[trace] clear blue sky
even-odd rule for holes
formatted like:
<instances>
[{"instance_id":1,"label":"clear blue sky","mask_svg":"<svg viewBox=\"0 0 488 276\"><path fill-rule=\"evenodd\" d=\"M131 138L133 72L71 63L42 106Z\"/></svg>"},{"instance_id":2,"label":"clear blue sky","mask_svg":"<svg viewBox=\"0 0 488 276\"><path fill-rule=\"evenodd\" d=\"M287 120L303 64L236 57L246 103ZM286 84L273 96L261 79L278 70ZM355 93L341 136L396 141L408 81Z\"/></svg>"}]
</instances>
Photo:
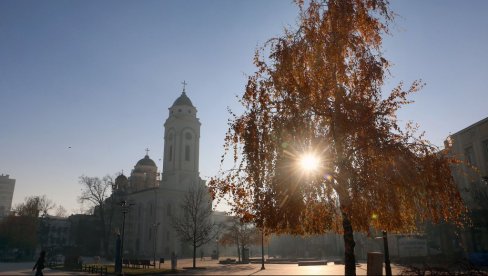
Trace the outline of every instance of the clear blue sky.
<instances>
[{"instance_id":1,"label":"clear blue sky","mask_svg":"<svg viewBox=\"0 0 488 276\"><path fill-rule=\"evenodd\" d=\"M188 81L187 93L197 108L202 127L201 134L200 171L204 179L217 173L228 116L227 107L239 110L235 96L243 93L247 75L254 73L252 62L254 50L268 39L281 34L284 26L295 24L297 10L290 0L246 1L23 1L2 0L0 6L0 171L17 179L13 204L23 201L25 196L45 194L70 212L79 207L76 199L80 192L79 175L101 176L122 171L129 172L149 147L150 155L160 168L163 144L163 124L168 114L168 108L181 93L181 81ZM441 145L446 136L488 116L488 53L488 1L392 1L392 7L399 15L391 37L387 37L384 44L385 55L393 62L392 77L386 87L391 87L402 80L408 83L421 77L428 85L413 98L416 102L400 112L400 119L417 121L434 144Z\"/></svg>"}]
</instances>

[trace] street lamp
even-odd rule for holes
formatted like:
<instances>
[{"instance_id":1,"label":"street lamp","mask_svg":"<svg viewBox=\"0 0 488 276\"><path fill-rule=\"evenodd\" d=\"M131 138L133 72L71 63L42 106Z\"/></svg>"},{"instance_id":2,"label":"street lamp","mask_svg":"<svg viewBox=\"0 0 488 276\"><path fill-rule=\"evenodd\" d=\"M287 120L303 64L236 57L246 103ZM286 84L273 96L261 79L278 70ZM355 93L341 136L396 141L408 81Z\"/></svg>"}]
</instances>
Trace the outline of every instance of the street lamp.
<instances>
[{"instance_id":1,"label":"street lamp","mask_svg":"<svg viewBox=\"0 0 488 276\"><path fill-rule=\"evenodd\" d=\"M154 240L153 257L153 262L155 268L156 254L157 237L158 228L160 224L159 221L158 223L154 223L153 225L154 229Z\"/></svg>"},{"instance_id":2,"label":"street lamp","mask_svg":"<svg viewBox=\"0 0 488 276\"><path fill-rule=\"evenodd\" d=\"M262 263L261 270L265 270L265 266L264 264L265 260L264 253L264 225L263 228L261 231L261 238L262 260L261 265Z\"/></svg>"},{"instance_id":3,"label":"street lamp","mask_svg":"<svg viewBox=\"0 0 488 276\"><path fill-rule=\"evenodd\" d=\"M383 239L384 251L384 256L385 268L386 276L391 276L392 274L390 259L389 254L389 250L387 236L387 231L385 230L382 231L382 235L381 237L377 237L374 239Z\"/></svg>"},{"instance_id":4,"label":"street lamp","mask_svg":"<svg viewBox=\"0 0 488 276\"><path fill-rule=\"evenodd\" d=\"M121 253L120 255L122 260L123 260L123 256L124 250L123 252L124 244L125 228L125 224L126 214L128 213L131 206L136 205L132 203L129 203L125 200L124 200L120 202L120 206L122 207L123 219L122 231L121 246Z\"/></svg>"}]
</instances>

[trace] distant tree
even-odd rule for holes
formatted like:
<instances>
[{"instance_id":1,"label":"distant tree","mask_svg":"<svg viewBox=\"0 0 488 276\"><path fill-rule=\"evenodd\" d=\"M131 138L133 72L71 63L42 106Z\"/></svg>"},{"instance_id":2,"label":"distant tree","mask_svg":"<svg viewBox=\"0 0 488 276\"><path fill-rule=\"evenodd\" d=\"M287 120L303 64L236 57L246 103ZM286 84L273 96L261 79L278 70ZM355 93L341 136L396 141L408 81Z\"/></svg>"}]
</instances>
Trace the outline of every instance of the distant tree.
<instances>
[{"instance_id":1,"label":"distant tree","mask_svg":"<svg viewBox=\"0 0 488 276\"><path fill-rule=\"evenodd\" d=\"M44 216L48 215L48 212L54 209L56 205L53 201L47 198L45 194L41 196L30 196L25 198L24 202L18 204L13 208L15 213L20 216L26 216L35 217Z\"/></svg>"},{"instance_id":2,"label":"distant tree","mask_svg":"<svg viewBox=\"0 0 488 276\"><path fill-rule=\"evenodd\" d=\"M82 193L79 199L79 203L89 203L89 208L94 208L94 215L97 216L100 222L100 229L101 233L100 237L103 246L104 254L108 254L108 244L110 235L113 212L113 208L107 207L106 201L109 197L111 193L111 189L113 182L112 176L107 175L101 179L97 177L80 176L79 182L82 187Z\"/></svg>"},{"instance_id":3,"label":"distant tree","mask_svg":"<svg viewBox=\"0 0 488 276\"><path fill-rule=\"evenodd\" d=\"M26 256L30 258L38 244L39 239L38 239L39 217L27 216L9 215L0 221L0 250L5 249L11 249L16 248L23 252Z\"/></svg>"},{"instance_id":4,"label":"distant tree","mask_svg":"<svg viewBox=\"0 0 488 276\"><path fill-rule=\"evenodd\" d=\"M223 197L230 195L235 213L256 223L259 228L294 234L320 234L333 229L343 234L345 249L345 275L356 275L353 231L367 231L370 227L390 231L414 231L418 224L427 221L459 221L465 212L464 204L451 175L450 165L456 163L416 132L416 127L401 128L396 118L397 111L409 102L408 97L423 85L415 81L408 90L401 84L388 94L383 95L382 88L390 64L382 55L382 35L389 32L388 26L393 17L386 0L320 0L303 1L297 0L300 10L298 30L286 30L283 36L269 41L263 50L256 53L254 60L257 70L248 80L241 102L245 111L231 120L225 148L234 155L235 168L212 180L210 184L215 195ZM308 172L296 165L304 154L317 155L318 169Z\"/></svg>"},{"instance_id":5,"label":"distant tree","mask_svg":"<svg viewBox=\"0 0 488 276\"><path fill-rule=\"evenodd\" d=\"M199 247L213 240L218 236L220 229L220 225L213 221L211 217L212 213L211 200L206 186L198 184L196 186L191 186L185 194L180 206L182 212L177 212L171 216L171 220L172 226L181 240L185 242L190 242L193 248L193 268L196 268L196 252Z\"/></svg>"},{"instance_id":6,"label":"distant tree","mask_svg":"<svg viewBox=\"0 0 488 276\"><path fill-rule=\"evenodd\" d=\"M13 209L13 214L7 217L0 222L0 244L7 248L16 248L25 254L29 255L33 253L33 252L40 241L42 247L44 243L43 239L45 235L40 227L41 221L40 217L46 217L51 210L56 206L53 201L47 198L45 194L41 196L30 196L25 198L23 202L16 205Z\"/></svg>"},{"instance_id":7,"label":"distant tree","mask_svg":"<svg viewBox=\"0 0 488 276\"><path fill-rule=\"evenodd\" d=\"M55 216L60 217L67 217L67 211L62 205L58 205L58 206L55 211Z\"/></svg>"},{"instance_id":8,"label":"distant tree","mask_svg":"<svg viewBox=\"0 0 488 276\"><path fill-rule=\"evenodd\" d=\"M255 227L248 223L243 223L239 218L235 218L230 225L223 229L223 234L219 239L219 243L223 245L230 245L235 244L237 249L237 253L238 261L241 261L241 252L250 245L255 244L259 244L261 241L261 235L259 230Z\"/></svg>"}]
</instances>

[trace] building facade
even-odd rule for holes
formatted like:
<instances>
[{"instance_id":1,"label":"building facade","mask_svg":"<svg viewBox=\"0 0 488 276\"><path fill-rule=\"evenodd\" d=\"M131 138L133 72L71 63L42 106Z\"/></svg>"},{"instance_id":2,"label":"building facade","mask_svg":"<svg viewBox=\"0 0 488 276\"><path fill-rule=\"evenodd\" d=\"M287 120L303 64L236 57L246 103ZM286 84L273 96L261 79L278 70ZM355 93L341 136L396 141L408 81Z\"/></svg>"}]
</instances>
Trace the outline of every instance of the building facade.
<instances>
[{"instance_id":1,"label":"building facade","mask_svg":"<svg viewBox=\"0 0 488 276\"><path fill-rule=\"evenodd\" d=\"M181 96L177 98L169 110L168 117L164 124L164 136L162 140L164 147L161 157L163 161L162 173L158 173L158 168L155 162L151 159L147 149L145 156L137 162L128 177L122 174L116 178L114 193L110 200L117 202L124 200L128 203L124 210L119 210L125 212L125 224L123 225L123 218L116 219L113 225L117 227L116 232L121 233L124 227L124 243L123 248L124 256L138 258L169 257L173 251L180 256L189 254L189 245L181 243L172 226L170 219L180 213L180 206L184 196L190 188L199 185L205 185L199 174L199 159L200 123L197 115L197 111L183 89Z\"/></svg>"},{"instance_id":2,"label":"building facade","mask_svg":"<svg viewBox=\"0 0 488 276\"><path fill-rule=\"evenodd\" d=\"M465 252L472 253L483 252L488 253L488 118L486 118L451 135L446 143L452 143L452 154L458 159L465 161L460 165L453 169L453 176L455 181L459 188L461 195L467 206L470 215L471 223L462 233L462 246Z\"/></svg>"},{"instance_id":3,"label":"building facade","mask_svg":"<svg viewBox=\"0 0 488 276\"><path fill-rule=\"evenodd\" d=\"M0 219L5 216L9 215L11 208L13 195L15 187L15 179L9 178L9 174L3 175L5 174L1 174L0 177Z\"/></svg>"}]
</instances>

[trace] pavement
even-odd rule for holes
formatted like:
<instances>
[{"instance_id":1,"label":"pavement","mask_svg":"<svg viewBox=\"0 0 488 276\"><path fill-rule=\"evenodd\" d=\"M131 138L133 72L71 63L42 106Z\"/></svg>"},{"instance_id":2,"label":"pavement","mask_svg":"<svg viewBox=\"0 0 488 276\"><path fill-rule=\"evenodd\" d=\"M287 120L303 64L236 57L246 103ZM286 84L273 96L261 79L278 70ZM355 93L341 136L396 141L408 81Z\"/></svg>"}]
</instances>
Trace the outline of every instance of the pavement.
<instances>
[{"instance_id":1,"label":"pavement","mask_svg":"<svg viewBox=\"0 0 488 276\"><path fill-rule=\"evenodd\" d=\"M265 269L261 271L261 264L230 264L224 265L220 264L215 260L206 260L202 261L198 259L196 265L201 269L181 269L183 268L192 266L192 259L182 259L178 261L178 268L180 271L177 275L344 275L345 265L336 265L332 262L328 262L327 265L298 266L298 264L265 264ZM367 267L365 263L361 263L356 268L357 275L367 275ZM398 275L402 271L403 267L392 265L392 275ZM169 262L161 266L169 269L170 267Z\"/></svg>"},{"instance_id":2,"label":"pavement","mask_svg":"<svg viewBox=\"0 0 488 276\"><path fill-rule=\"evenodd\" d=\"M0 263L0 275L35 275L35 273L32 269L35 263L35 261L31 262L27 262L9 263ZM80 272L75 272L65 271L53 270L46 267L43 271L43 275L89 275L91 274Z\"/></svg>"},{"instance_id":3,"label":"pavement","mask_svg":"<svg viewBox=\"0 0 488 276\"><path fill-rule=\"evenodd\" d=\"M344 265L336 265L332 262L328 262L327 265L299 266L296 264L265 264L265 269L261 271L261 264L233 264L221 265L215 260L203 260L197 259L197 266L201 269L184 269L192 266L192 259L178 259L177 269L181 271L174 275L344 275ZM34 275L32 268L35 262L29 262L25 263L0 263L0 275ZM91 275L87 273L52 270L47 268L43 271L45 275ZM366 275L366 264L362 263L356 267L356 275ZM392 271L394 276L400 274L402 268L392 264ZM170 268L170 262L165 262L160 268Z\"/></svg>"}]
</instances>

